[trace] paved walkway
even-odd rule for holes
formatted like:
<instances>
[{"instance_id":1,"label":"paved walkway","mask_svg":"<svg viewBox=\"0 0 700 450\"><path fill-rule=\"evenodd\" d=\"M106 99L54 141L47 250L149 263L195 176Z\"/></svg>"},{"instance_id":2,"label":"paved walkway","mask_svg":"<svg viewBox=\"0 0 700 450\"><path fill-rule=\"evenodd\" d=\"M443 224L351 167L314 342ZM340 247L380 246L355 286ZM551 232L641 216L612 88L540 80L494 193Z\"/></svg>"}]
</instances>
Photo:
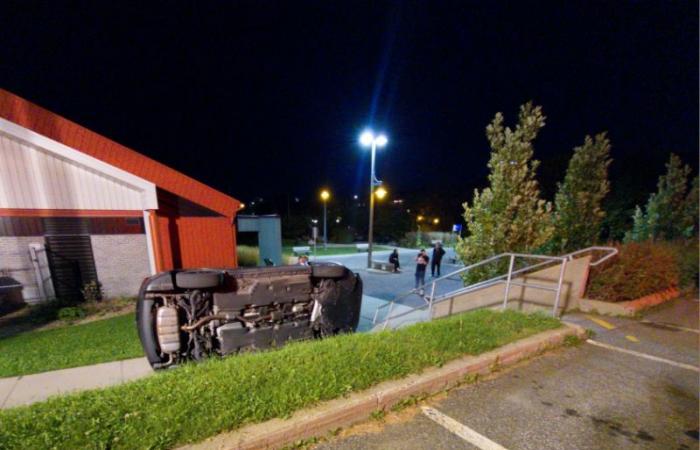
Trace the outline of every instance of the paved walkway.
<instances>
[{"instance_id":1,"label":"paved walkway","mask_svg":"<svg viewBox=\"0 0 700 450\"><path fill-rule=\"evenodd\" d=\"M7 408L29 404L47 399L52 396L77 391L105 387L144 377L154 373L145 358L132 359L67 369L9 378L0 378L0 408Z\"/></svg>"}]
</instances>

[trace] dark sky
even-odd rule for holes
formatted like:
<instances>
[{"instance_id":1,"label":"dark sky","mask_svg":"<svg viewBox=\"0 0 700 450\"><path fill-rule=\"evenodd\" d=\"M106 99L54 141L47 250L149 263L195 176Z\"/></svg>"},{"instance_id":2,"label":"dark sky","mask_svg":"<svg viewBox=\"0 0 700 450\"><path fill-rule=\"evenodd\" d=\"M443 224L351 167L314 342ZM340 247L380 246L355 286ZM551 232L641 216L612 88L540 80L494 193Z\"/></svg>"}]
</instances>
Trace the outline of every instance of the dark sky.
<instances>
[{"instance_id":1,"label":"dark sky","mask_svg":"<svg viewBox=\"0 0 700 450\"><path fill-rule=\"evenodd\" d=\"M697 168L698 158L698 1L475 2L459 1L388 2L335 1L256 1L228 2L110 2L44 2L4 2L0 16L0 86L241 199L287 193L309 197L321 184L347 195L367 189L368 173L366 153L357 144L357 136L366 124L387 131L391 144L379 155L378 172L394 193L442 192L460 203L475 186L484 184L489 150L483 129L497 111L505 112L508 124L514 122L518 106L529 99L541 104L549 120L536 144L545 189L561 177L571 150L586 134L608 130L613 144L613 183L638 183L641 189L652 189L671 150Z\"/></svg>"}]
</instances>

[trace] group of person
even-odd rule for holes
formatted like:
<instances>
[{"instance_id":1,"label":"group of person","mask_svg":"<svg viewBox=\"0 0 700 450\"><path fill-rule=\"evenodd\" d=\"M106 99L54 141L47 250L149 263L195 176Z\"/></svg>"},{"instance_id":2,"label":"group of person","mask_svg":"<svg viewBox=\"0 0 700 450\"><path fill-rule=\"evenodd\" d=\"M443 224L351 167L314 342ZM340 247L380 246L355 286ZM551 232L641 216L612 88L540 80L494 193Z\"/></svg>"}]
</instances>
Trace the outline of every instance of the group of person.
<instances>
[{"instance_id":1,"label":"group of person","mask_svg":"<svg viewBox=\"0 0 700 450\"><path fill-rule=\"evenodd\" d=\"M439 241L433 247L432 258L429 256L425 249L421 249L417 256L415 258L416 265L415 276L415 290L421 290L421 295L423 295L422 288L425 283L425 277L428 264L430 264L432 277L436 276L440 277L441 273L441 265L442 259L446 252ZM398 252L395 248L389 257L389 261L393 266L395 272L400 272L400 261Z\"/></svg>"}]
</instances>

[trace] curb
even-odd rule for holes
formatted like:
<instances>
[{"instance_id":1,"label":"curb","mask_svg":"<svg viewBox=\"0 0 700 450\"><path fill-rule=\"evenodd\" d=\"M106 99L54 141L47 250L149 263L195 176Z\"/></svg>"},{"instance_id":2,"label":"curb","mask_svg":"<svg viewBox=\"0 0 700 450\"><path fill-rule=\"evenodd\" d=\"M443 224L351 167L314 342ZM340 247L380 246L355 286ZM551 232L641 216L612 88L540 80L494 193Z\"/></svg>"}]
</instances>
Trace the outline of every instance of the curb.
<instances>
[{"instance_id":1,"label":"curb","mask_svg":"<svg viewBox=\"0 0 700 450\"><path fill-rule=\"evenodd\" d=\"M274 419L261 423L247 426L233 432L223 433L199 443L181 447L190 450L234 449L243 450L265 448L280 448L287 444L316 436L366 420L375 410L388 409L404 399L414 396L432 395L461 384L468 377L476 374L485 375L500 367L509 366L563 344L567 336L586 337L586 329L577 325L565 324L561 328L544 332L504 346L478 356L469 356L450 362L439 368L428 369L421 374L411 375L403 379L384 382L364 391L352 394L346 397L324 402L317 406L296 412L289 419Z\"/></svg>"}]
</instances>

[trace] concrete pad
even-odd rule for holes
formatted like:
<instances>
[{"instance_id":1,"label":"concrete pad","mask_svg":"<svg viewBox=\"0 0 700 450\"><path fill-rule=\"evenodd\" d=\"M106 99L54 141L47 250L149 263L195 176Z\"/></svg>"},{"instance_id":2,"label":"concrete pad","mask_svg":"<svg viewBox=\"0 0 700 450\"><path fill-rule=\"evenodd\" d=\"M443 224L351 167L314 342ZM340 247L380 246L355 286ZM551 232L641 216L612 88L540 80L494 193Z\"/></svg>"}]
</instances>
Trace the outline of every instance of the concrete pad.
<instances>
[{"instance_id":1,"label":"concrete pad","mask_svg":"<svg viewBox=\"0 0 700 450\"><path fill-rule=\"evenodd\" d=\"M8 408L25 405L44 400L52 396L71 392L108 387L130 380L141 378L149 375L152 371L145 358L137 358L132 360L117 361L87 366L59 370L23 376L18 378L0 379L0 399L4 398L1 393L8 391L1 408ZM7 387L14 383L13 387Z\"/></svg>"},{"instance_id":2,"label":"concrete pad","mask_svg":"<svg viewBox=\"0 0 700 450\"><path fill-rule=\"evenodd\" d=\"M4 407L4 404L11 393L14 389L20 377L12 377L10 378L0 378L0 408Z\"/></svg>"},{"instance_id":3,"label":"concrete pad","mask_svg":"<svg viewBox=\"0 0 700 450\"><path fill-rule=\"evenodd\" d=\"M122 381L125 382L147 376L152 374L153 370L146 358L138 358L121 361L121 369Z\"/></svg>"}]
</instances>

